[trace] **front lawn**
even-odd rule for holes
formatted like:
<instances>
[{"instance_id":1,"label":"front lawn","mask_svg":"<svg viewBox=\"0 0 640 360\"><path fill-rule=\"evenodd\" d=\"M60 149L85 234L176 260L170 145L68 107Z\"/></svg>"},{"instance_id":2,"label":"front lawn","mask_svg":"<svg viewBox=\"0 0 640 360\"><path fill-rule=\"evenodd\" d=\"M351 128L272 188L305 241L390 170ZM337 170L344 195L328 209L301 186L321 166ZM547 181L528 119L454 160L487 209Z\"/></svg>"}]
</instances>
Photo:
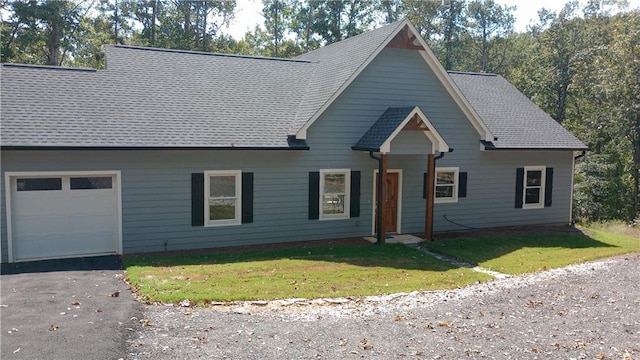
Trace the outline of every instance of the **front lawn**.
<instances>
[{"instance_id":1,"label":"front lawn","mask_svg":"<svg viewBox=\"0 0 640 360\"><path fill-rule=\"evenodd\" d=\"M274 250L251 251L244 253L206 253L147 255L129 256L124 259L128 279L144 299L153 302L178 302L185 299L201 304L211 301L261 300L292 298L309 298L359 296L438 289L451 289L490 279L488 275L457 267L405 246L390 244L380 246L371 244L351 245L339 245L314 247L311 243L309 247Z\"/></svg>"},{"instance_id":2,"label":"front lawn","mask_svg":"<svg viewBox=\"0 0 640 360\"><path fill-rule=\"evenodd\" d=\"M518 274L560 267L576 263L633 252L640 252L640 239L613 232L609 232L593 228L588 228L583 233L576 231L568 233L560 231L543 233L534 235L503 235L452 239L433 242L424 242L423 245L431 250L469 263L478 265L496 271L509 274Z\"/></svg>"}]
</instances>

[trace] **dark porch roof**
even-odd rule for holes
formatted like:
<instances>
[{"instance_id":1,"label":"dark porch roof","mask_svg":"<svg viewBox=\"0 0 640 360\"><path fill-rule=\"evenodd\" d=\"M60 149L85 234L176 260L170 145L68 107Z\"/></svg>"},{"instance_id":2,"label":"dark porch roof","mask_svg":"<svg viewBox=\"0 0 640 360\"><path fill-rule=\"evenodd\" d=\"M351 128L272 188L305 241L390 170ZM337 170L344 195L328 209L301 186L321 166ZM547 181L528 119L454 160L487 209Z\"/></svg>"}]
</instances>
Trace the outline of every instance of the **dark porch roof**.
<instances>
[{"instance_id":1,"label":"dark porch roof","mask_svg":"<svg viewBox=\"0 0 640 360\"><path fill-rule=\"evenodd\" d=\"M449 147L426 117L418 106L410 106L408 107L389 107L378 119L361 138L356 145L352 146L352 150L381 152L381 148L388 142L392 140L400 129L409 121L412 116L416 115L426 127L424 129L426 135L434 146L434 150L445 151L449 151Z\"/></svg>"}]
</instances>

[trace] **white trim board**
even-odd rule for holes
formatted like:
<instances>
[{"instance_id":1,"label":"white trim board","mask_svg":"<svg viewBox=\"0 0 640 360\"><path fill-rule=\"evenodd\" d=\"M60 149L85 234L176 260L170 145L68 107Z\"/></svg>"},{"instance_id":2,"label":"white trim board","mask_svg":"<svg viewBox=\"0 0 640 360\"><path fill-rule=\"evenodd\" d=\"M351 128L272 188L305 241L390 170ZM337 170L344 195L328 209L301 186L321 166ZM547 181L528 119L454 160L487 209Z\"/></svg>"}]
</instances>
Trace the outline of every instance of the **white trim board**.
<instances>
[{"instance_id":1,"label":"white trim board","mask_svg":"<svg viewBox=\"0 0 640 360\"><path fill-rule=\"evenodd\" d=\"M391 143L395 138L403 129L406 124L410 121L413 116L417 114L425 126L429 127L429 131L425 131L421 132L430 140L432 147L432 153L438 151L443 153L448 152L450 148L441 135L437 131L435 127L417 105L411 112L385 141L380 147L380 153L391 153Z\"/></svg>"},{"instance_id":2,"label":"white trim board","mask_svg":"<svg viewBox=\"0 0 640 360\"><path fill-rule=\"evenodd\" d=\"M117 229L117 236L116 253L121 255L123 251L122 220L122 201L121 170L106 170L104 171L58 171L30 172L5 172L5 202L7 229L7 258L9 263L16 262L13 251L12 206L12 188L13 178L21 177L74 176L107 175L115 176L114 186L116 186ZM93 256L108 255L104 253L96 253L89 256ZM57 256L54 258L65 258L65 256ZM68 257L78 257L76 255Z\"/></svg>"}]
</instances>

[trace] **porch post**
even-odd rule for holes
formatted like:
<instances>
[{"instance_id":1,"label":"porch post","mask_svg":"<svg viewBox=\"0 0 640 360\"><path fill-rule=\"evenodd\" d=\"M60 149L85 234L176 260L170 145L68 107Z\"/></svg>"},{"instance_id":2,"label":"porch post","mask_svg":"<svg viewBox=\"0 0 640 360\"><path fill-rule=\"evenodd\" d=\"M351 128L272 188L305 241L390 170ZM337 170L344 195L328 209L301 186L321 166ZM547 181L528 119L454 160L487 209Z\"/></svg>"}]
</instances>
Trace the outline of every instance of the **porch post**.
<instances>
[{"instance_id":1,"label":"porch post","mask_svg":"<svg viewBox=\"0 0 640 360\"><path fill-rule=\"evenodd\" d=\"M434 154L428 154L427 161L427 180L425 185L426 187L426 200L425 223L425 234L424 236L425 240L432 240L433 232L433 217L435 182L435 161Z\"/></svg>"},{"instance_id":2,"label":"porch post","mask_svg":"<svg viewBox=\"0 0 640 360\"><path fill-rule=\"evenodd\" d=\"M386 178L387 170L387 154L382 153L381 156L382 170L379 175L380 175L379 184L380 189L379 193L380 195L378 199L379 204L378 208L380 212L378 219L381 221L378 225L378 230L379 234L380 244L385 244L386 240L386 228L385 230L386 216L387 188Z\"/></svg>"}]
</instances>

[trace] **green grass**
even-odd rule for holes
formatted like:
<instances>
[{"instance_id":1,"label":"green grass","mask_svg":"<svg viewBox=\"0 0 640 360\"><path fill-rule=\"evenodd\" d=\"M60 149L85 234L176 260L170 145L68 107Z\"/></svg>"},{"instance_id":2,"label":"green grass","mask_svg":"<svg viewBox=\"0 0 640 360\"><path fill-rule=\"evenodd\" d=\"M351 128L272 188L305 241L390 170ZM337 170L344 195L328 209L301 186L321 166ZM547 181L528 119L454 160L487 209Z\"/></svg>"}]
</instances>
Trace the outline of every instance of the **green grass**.
<instances>
[{"instance_id":1,"label":"green grass","mask_svg":"<svg viewBox=\"0 0 640 360\"><path fill-rule=\"evenodd\" d=\"M358 296L437 289L451 289L490 279L487 275L456 267L406 246L389 244L381 246L369 244L326 247L313 247L226 254L206 253L150 255L129 256L123 259L129 281L148 302L176 302L186 299L199 304L209 301L261 300L289 298L308 298Z\"/></svg>"},{"instance_id":2,"label":"green grass","mask_svg":"<svg viewBox=\"0 0 640 360\"><path fill-rule=\"evenodd\" d=\"M536 235L479 237L473 238L461 238L424 243L430 250L467 262L507 274L519 274L560 267L576 263L633 252L640 252L640 239L613 232L609 232L593 228L587 228L584 234L577 232L570 233L552 232Z\"/></svg>"}]
</instances>

